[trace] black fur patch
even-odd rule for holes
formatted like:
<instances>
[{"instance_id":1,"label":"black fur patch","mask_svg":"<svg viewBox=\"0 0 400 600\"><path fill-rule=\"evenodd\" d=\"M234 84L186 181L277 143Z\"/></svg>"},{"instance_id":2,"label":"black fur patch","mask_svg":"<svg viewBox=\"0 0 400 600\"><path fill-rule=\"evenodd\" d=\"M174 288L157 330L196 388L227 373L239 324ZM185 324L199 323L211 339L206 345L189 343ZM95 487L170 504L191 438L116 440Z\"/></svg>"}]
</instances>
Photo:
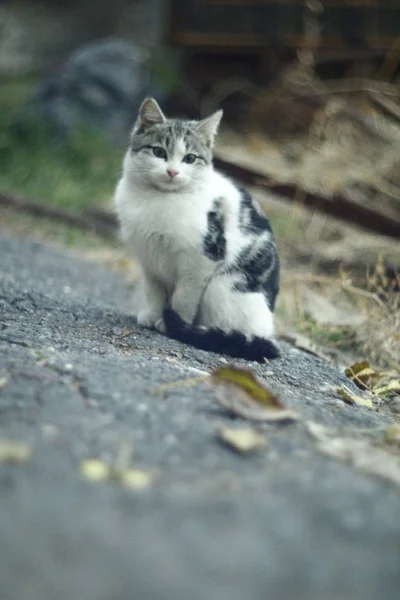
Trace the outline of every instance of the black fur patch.
<instances>
[{"instance_id":1,"label":"black fur patch","mask_svg":"<svg viewBox=\"0 0 400 600\"><path fill-rule=\"evenodd\" d=\"M279 286L280 268L279 259L277 251L276 252L275 259L269 274L268 279L264 283L263 287L268 306L272 312L275 310L276 299L279 292Z\"/></svg>"},{"instance_id":2,"label":"black fur patch","mask_svg":"<svg viewBox=\"0 0 400 600\"><path fill-rule=\"evenodd\" d=\"M254 204L251 196L247 190L241 188L240 191L241 194L239 220L239 227L243 232L254 233L261 233L264 231L272 232L268 218L264 214L259 213Z\"/></svg>"},{"instance_id":3,"label":"black fur patch","mask_svg":"<svg viewBox=\"0 0 400 600\"><path fill-rule=\"evenodd\" d=\"M189 344L199 349L224 354L236 358L242 358L263 363L265 358L270 359L276 358L280 356L279 348L270 340L259 337L255 337L249 342L242 333L235 331L227 333L220 329L208 329L204 330L187 323L172 309L168 308L164 310L163 316L168 336L181 342Z\"/></svg>"},{"instance_id":4,"label":"black fur patch","mask_svg":"<svg viewBox=\"0 0 400 600\"><path fill-rule=\"evenodd\" d=\"M214 200L212 210L207 213L207 232L204 238L203 245L203 249L206 256L215 261L221 260L225 257L226 251L226 240L224 232L224 220L222 212L221 200L219 199Z\"/></svg>"},{"instance_id":5,"label":"black fur patch","mask_svg":"<svg viewBox=\"0 0 400 600\"><path fill-rule=\"evenodd\" d=\"M279 278L279 261L276 247L273 239L267 239L258 244L255 242L247 246L240 254L235 265L230 267L230 272L239 274L240 278L234 285L235 290L243 292L252 292L263 291L268 292L268 296L274 304L276 296L278 292ZM268 303L271 309L271 302Z\"/></svg>"}]
</instances>

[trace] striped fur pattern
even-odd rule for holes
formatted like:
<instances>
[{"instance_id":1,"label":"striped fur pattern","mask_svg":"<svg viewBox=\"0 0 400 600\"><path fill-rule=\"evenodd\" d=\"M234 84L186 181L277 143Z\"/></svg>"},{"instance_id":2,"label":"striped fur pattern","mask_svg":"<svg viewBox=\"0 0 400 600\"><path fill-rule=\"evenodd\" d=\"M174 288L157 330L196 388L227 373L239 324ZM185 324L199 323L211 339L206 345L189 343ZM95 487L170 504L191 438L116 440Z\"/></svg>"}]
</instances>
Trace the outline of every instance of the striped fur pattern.
<instances>
[{"instance_id":1,"label":"striped fur pattern","mask_svg":"<svg viewBox=\"0 0 400 600\"><path fill-rule=\"evenodd\" d=\"M212 160L213 143L222 114L222 110L201 121L185 121L166 118L155 100L147 98L141 106L124 161L123 172L115 193L115 203L120 223L121 236L142 267L143 307L136 317L140 325L157 329L176 339L203 349L257 361L278 356L279 350L273 339L274 329L273 313L279 288L279 262L276 243L267 218L247 191L238 187L227 178L213 169Z\"/></svg>"}]
</instances>

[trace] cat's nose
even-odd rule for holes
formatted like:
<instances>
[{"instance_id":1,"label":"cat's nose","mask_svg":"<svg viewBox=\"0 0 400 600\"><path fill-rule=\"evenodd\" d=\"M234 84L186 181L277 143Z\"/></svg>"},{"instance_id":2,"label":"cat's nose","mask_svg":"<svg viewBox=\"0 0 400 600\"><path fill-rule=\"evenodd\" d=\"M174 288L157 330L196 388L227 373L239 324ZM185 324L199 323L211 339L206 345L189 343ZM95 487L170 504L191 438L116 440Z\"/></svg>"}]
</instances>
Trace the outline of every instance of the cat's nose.
<instances>
[{"instance_id":1,"label":"cat's nose","mask_svg":"<svg viewBox=\"0 0 400 600\"><path fill-rule=\"evenodd\" d=\"M175 169L171 168L170 168L166 170L168 174L171 178L172 180L177 174L178 176L179 171Z\"/></svg>"}]
</instances>

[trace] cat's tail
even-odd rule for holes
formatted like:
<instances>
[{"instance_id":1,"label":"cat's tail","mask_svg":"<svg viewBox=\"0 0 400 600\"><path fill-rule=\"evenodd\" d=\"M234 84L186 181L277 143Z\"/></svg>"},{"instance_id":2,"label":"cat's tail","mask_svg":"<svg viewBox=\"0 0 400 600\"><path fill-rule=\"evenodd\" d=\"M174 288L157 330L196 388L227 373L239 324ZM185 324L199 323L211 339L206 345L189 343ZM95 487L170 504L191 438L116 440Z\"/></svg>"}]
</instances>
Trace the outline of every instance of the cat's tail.
<instances>
[{"instance_id":1,"label":"cat's tail","mask_svg":"<svg viewBox=\"0 0 400 600\"><path fill-rule=\"evenodd\" d=\"M199 349L228 355L237 358L242 358L259 362L264 362L264 359L272 359L280 356L280 352L277 346L270 340L259 337L253 337L250 342L246 339L245 335L237 331L233 331L228 333L218 328L203 328L186 323L176 312L169 308L164 310L163 316L166 329L166 334L173 339L186 343Z\"/></svg>"}]
</instances>

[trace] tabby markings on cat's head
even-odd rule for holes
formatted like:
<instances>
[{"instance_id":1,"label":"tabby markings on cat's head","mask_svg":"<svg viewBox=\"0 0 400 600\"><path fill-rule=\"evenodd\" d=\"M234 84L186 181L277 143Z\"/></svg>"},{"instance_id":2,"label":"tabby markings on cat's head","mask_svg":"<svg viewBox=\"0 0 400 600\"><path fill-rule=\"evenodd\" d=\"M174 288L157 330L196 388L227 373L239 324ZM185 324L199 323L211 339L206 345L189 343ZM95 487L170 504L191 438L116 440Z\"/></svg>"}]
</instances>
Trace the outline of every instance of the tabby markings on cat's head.
<instances>
[{"instance_id":1,"label":"tabby markings on cat's head","mask_svg":"<svg viewBox=\"0 0 400 600\"><path fill-rule=\"evenodd\" d=\"M201 121L183 121L176 119L167 119L154 99L146 99L141 106L131 138L130 167L135 175L135 179L150 187L154 187L163 191L188 191L188 188L198 189L202 182L206 182L209 171L212 167L212 149L215 135L222 115L222 111L218 111L209 117Z\"/></svg>"}]
</instances>

